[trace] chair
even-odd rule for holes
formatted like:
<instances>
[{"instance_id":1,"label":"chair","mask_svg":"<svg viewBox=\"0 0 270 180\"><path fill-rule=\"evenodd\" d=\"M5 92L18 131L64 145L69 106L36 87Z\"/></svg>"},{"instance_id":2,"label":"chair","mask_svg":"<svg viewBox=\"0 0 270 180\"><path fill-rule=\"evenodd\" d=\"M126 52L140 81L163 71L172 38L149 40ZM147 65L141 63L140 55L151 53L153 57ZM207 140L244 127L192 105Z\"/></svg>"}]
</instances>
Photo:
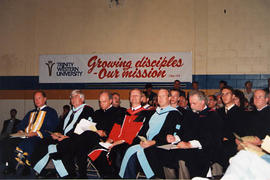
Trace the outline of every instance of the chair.
<instances>
[{"instance_id":1,"label":"chair","mask_svg":"<svg viewBox=\"0 0 270 180\"><path fill-rule=\"evenodd\" d=\"M97 169L89 158L88 159L87 172L88 172L87 175L90 176L97 176L98 178L102 178L101 177L98 170Z\"/></svg>"},{"instance_id":2,"label":"chair","mask_svg":"<svg viewBox=\"0 0 270 180\"><path fill-rule=\"evenodd\" d=\"M146 179L146 177L144 173L140 171L137 173L136 179Z\"/></svg>"}]
</instances>

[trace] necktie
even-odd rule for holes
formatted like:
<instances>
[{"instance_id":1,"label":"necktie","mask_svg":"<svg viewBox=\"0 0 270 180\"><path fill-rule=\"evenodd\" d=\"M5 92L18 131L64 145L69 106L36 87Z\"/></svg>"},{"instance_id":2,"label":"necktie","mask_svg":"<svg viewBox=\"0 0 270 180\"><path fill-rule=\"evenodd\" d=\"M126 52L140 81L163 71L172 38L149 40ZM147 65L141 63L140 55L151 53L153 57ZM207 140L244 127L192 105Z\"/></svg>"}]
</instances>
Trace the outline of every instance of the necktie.
<instances>
[{"instance_id":1,"label":"necktie","mask_svg":"<svg viewBox=\"0 0 270 180\"><path fill-rule=\"evenodd\" d=\"M38 107L37 109L34 120L33 120L32 124L34 124L38 116L40 109Z\"/></svg>"},{"instance_id":2,"label":"necktie","mask_svg":"<svg viewBox=\"0 0 270 180\"><path fill-rule=\"evenodd\" d=\"M74 117L74 114L77 112L75 111L76 112L72 111L72 113L67 124L65 128L65 130L72 121Z\"/></svg>"},{"instance_id":3,"label":"necktie","mask_svg":"<svg viewBox=\"0 0 270 180\"><path fill-rule=\"evenodd\" d=\"M225 112L227 115L228 110L229 109L225 107Z\"/></svg>"}]
</instances>

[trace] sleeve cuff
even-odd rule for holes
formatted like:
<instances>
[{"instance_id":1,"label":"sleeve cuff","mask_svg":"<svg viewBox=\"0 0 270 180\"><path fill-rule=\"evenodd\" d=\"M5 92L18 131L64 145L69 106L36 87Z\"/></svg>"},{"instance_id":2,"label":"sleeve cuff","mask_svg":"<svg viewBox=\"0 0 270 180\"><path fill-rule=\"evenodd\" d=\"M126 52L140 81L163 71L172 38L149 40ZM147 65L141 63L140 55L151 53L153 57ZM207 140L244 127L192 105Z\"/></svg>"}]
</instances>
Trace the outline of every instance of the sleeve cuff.
<instances>
[{"instance_id":1,"label":"sleeve cuff","mask_svg":"<svg viewBox=\"0 0 270 180\"><path fill-rule=\"evenodd\" d=\"M175 139L174 143L173 141L172 144L176 144L181 141L180 137L178 135L174 135Z\"/></svg>"},{"instance_id":2,"label":"sleeve cuff","mask_svg":"<svg viewBox=\"0 0 270 180\"><path fill-rule=\"evenodd\" d=\"M43 136L41 132L39 131L37 131L38 136L42 139L43 139Z\"/></svg>"},{"instance_id":3,"label":"sleeve cuff","mask_svg":"<svg viewBox=\"0 0 270 180\"><path fill-rule=\"evenodd\" d=\"M202 147L199 141L197 140L193 140L188 142L191 144L192 148L195 148L202 149Z\"/></svg>"}]
</instances>

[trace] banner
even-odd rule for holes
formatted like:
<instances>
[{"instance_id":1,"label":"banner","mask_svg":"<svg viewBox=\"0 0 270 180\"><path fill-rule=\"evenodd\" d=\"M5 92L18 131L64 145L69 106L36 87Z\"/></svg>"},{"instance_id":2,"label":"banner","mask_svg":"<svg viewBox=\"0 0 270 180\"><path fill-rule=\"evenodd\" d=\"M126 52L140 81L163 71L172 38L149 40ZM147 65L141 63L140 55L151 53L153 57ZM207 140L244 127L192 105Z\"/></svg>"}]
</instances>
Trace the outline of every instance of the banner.
<instances>
[{"instance_id":1,"label":"banner","mask_svg":"<svg viewBox=\"0 0 270 180\"><path fill-rule=\"evenodd\" d=\"M177 52L175 53L153 53L131 54L101 54L79 55L40 55L39 62L39 83L101 83L124 82L172 82L177 79L183 82L192 82L192 52Z\"/></svg>"}]
</instances>

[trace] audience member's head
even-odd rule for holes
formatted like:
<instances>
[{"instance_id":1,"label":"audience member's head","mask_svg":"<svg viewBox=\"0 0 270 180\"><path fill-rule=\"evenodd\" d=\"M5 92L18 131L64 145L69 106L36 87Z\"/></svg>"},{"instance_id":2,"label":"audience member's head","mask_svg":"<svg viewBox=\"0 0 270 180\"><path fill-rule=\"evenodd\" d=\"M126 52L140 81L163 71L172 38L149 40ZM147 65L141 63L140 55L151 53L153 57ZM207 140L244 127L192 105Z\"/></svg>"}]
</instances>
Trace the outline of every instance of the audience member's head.
<instances>
[{"instance_id":1,"label":"audience member's head","mask_svg":"<svg viewBox=\"0 0 270 180\"><path fill-rule=\"evenodd\" d=\"M183 108L186 108L188 105L188 100L185 96L181 95L179 98L179 102L178 105Z\"/></svg>"},{"instance_id":2,"label":"audience member's head","mask_svg":"<svg viewBox=\"0 0 270 180\"><path fill-rule=\"evenodd\" d=\"M112 105L112 97L111 93L107 92L108 91L104 91L100 93L99 98L99 105L101 109L105 111L106 110Z\"/></svg>"},{"instance_id":3,"label":"audience member's head","mask_svg":"<svg viewBox=\"0 0 270 180\"><path fill-rule=\"evenodd\" d=\"M64 105L63 108L63 115L67 114L70 110L70 106L68 105Z\"/></svg>"},{"instance_id":4,"label":"audience member's head","mask_svg":"<svg viewBox=\"0 0 270 180\"><path fill-rule=\"evenodd\" d=\"M223 80L219 81L219 87L220 91L223 87L227 86L227 82Z\"/></svg>"},{"instance_id":5,"label":"audience member's head","mask_svg":"<svg viewBox=\"0 0 270 180\"><path fill-rule=\"evenodd\" d=\"M76 108L83 104L85 100L85 96L80 90L76 89L77 90L73 90L70 95L71 103L74 108Z\"/></svg>"},{"instance_id":6,"label":"audience member's head","mask_svg":"<svg viewBox=\"0 0 270 180\"><path fill-rule=\"evenodd\" d=\"M199 83L197 81L193 81L192 84L192 89L194 90L198 90L199 88Z\"/></svg>"},{"instance_id":7,"label":"audience member's head","mask_svg":"<svg viewBox=\"0 0 270 180\"><path fill-rule=\"evenodd\" d=\"M141 105L142 100L142 96L143 92L142 94L141 90L137 89L132 89L129 94L131 96L129 97L130 101L131 107L135 108Z\"/></svg>"},{"instance_id":8,"label":"audience member's head","mask_svg":"<svg viewBox=\"0 0 270 180\"><path fill-rule=\"evenodd\" d=\"M174 87L172 88L177 89L181 89L181 84L180 80L175 80L174 83Z\"/></svg>"},{"instance_id":9,"label":"audience member's head","mask_svg":"<svg viewBox=\"0 0 270 180\"><path fill-rule=\"evenodd\" d=\"M222 99L222 97L221 92L219 95L218 93L216 97L217 99L217 108L222 108L224 105Z\"/></svg>"},{"instance_id":10,"label":"audience member's head","mask_svg":"<svg viewBox=\"0 0 270 180\"><path fill-rule=\"evenodd\" d=\"M116 107L120 107L121 102L120 98L120 94L115 92L113 93L112 94L112 106Z\"/></svg>"},{"instance_id":11,"label":"audience member's head","mask_svg":"<svg viewBox=\"0 0 270 180\"><path fill-rule=\"evenodd\" d=\"M47 99L46 95L44 91L36 91L34 94L34 103L37 108L40 108L46 104Z\"/></svg>"},{"instance_id":12,"label":"audience member's head","mask_svg":"<svg viewBox=\"0 0 270 180\"><path fill-rule=\"evenodd\" d=\"M146 91L148 95L152 92L152 87L153 89L152 83L146 83L145 87L145 91Z\"/></svg>"},{"instance_id":13,"label":"audience member's head","mask_svg":"<svg viewBox=\"0 0 270 180\"><path fill-rule=\"evenodd\" d=\"M179 90L177 89L173 89L169 92L171 93L170 104L171 106L176 108L178 105L180 94Z\"/></svg>"},{"instance_id":14,"label":"audience member's head","mask_svg":"<svg viewBox=\"0 0 270 180\"><path fill-rule=\"evenodd\" d=\"M147 96L146 92L142 92L142 100L141 104L144 106L144 105L148 104L149 98Z\"/></svg>"},{"instance_id":15,"label":"audience member's head","mask_svg":"<svg viewBox=\"0 0 270 180\"><path fill-rule=\"evenodd\" d=\"M15 109L11 109L10 112L11 119L15 119L17 114L17 110Z\"/></svg>"},{"instance_id":16,"label":"audience member's head","mask_svg":"<svg viewBox=\"0 0 270 180\"><path fill-rule=\"evenodd\" d=\"M217 97L214 95L209 95L208 98L208 107L211 109L216 109L217 107Z\"/></svg>"},{"instance_id":17,"label":"audience member's head","mask_svg":"<svg viewBox=\"0 0 270 180\"><path fill-rule=\"evenodd\" d=\"M151 103L149 101L149 105L153 107L157 107L158 105L158 96L154 96Z\"/></svg>"},{"instance_id":18,"label":"audience member's head","mask_svg":"<svg viewBox=\"0 0 270 180\"><path fill-rule=\"evenodd\" d=\"M260 90L256 90L254 93L254 104L258 110L260 110L267 105L268 101L268 93L267 95L266 91L259 89Z\"/></svg>"},{"instance_id":19,"label":"audience member's head","mask_svg":"<svg viewBox=\"0 0 270 180\"><path fill-rule=\"evenodd\" d=\"M245 84L245 89L249 91L252 89L252 85L253 85L251 81L246 81Z\"/></svg>"},{"instance_id":20,"label":"audience member's head","mask_svg":"<svg viewBox=\"0 0 270 180\"><path fill-rule=\"evenodd\" d=\"M224 86L221 90L221 96L222 100L226 107L228 107L234 104L234 99L235 97L233 88L229 86Z\"/></svg>"},{"instance_id":21,"label":"audience member's head","mask_svg":"<svg viewBox=\"0 0 270 180\"><path fill-rule=\"evenodd\" d=\"M192 110L198 112L202 111L205 107L207 103L207 98L203 92L201 91L195 90L191 90L193 91L190 91L189 95L189 99L190 105Z\"/></svg>"},{"instance_id":22,"label":"audience member's head","mask_svg":"<svg viewBox=\"0 0 270 180\"><path fill-rule=\"evenodd\" d=\"M235 94L234 100L234 104L238 106L239 107L244 108L245 106L245 97L243 92L237 89L235 90L234 91L234 96Z\"/></svg>"},{"instance_id":23,"label":"audience member's head","mask_svg":"<svg viewBox=\"0 0 270 180\"><path fill-rule=\"evenodd\" d=\"M171 94L170 93L167 89L160 89L158 92L158 103L160 108L164 108L168 106L170 103Z\"/></svg>"}]
</instances>

